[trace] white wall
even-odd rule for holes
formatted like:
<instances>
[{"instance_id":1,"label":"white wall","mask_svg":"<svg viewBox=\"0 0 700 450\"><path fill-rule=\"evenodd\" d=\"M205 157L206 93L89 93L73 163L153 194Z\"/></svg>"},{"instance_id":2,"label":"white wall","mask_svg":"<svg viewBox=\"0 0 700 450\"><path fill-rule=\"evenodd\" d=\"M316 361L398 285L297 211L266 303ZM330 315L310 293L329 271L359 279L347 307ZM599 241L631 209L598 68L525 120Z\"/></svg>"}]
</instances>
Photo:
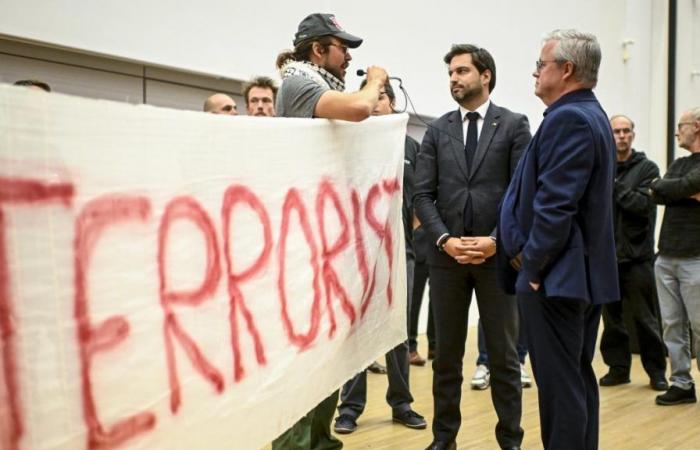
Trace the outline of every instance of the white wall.
<instances>
[{"instance_id":1,"label":"white wall","mask_svg":"<svg viewBox=\"0 0 700 450\"><path fill-rule=\"evenodd\" d=\"M422 2L356 0L351 2L309 0L286 2L263 0L254 2L215 0L203 3L179 1L118 2L114 1L62 0L47 2L40 0L0 1L0 33L148 63L241 79L257 74L274 74L274 59L279 50L289 47L298 22L305 14L316 11L333 11L348 30L365 38L365 44L354 52L354 68L379 63L403 78L419 113L436 116L454 107L447 88L447 79L442 58L453 42L474 42L489 49L497 61L498 83L494 96L495 101L527 114L536 127L544 107L532 94L533 81L530 75L542 35L553 28L575 27L595 33L600 39L604 54L599 95L608 112L627 112L638 122L638 144L648 149L650 138L650 86L656 71L666 70L662 62L651 67L654 14L665 1L639 0L593 0L586 2L571 0L542 0L523 2L496 0L481 2L451 0L440 2L438 8ZM629 48L630 58L625 64L622 59L622 42L625 38L635 40ZM691 8L694 0L680 0ZM350 87L357 87L357 79L350 79Z\"/></svg>"},{"instance_id":2,"label":"white wall","mask_svg":"<svg viewBox=\"0 0 700 450\"><path fill-rule=\"evenodd\" d=\"M0 34L32 40L135 61L244 80L255 74L275 75L274 60L280 49L289 48L298 23L306 14L317 11L334 12L347 30L366 39L364 45L353 52L352 70L372 64L384 65L391 73L402 77L419 113L437 116L455 107L448 90L446 71L441 59L453 42L474 42L489 49L496 59L498 81L493 97L496 102L529 115L533 128L539 123L544 106L533 95L532 69L543 34L555 28L573 27L596 33L603 47L603 61L597 93L608 113L627 113L637 122L637 147L648 152L663 167L665 163L665 96L667 0L532 0L528 1L494 0L487 2L448 0L432 4L423 2L360 0L353 1L311 0L281 2L269 1L213 0L206 2L151 0L142 2L71 0L0 0ZM700 75L691 76L692 70L700 70L700 17L698 0L679 0L678 109L700 104ZM629 59L624 60L622 43L626 40L634 41L628 48ZM351 74L348 85L354 89L360 82Z\"/></svg>"},{"instance_id":3,"label":"white wall","mask_svg":"<svg viewBox=\"0 0 700 450\"><path fill-rule=\"evenodd\" d=\"M678 27L679 52L677 56L677 66L676 87L677 91L676 102L676 121L680 118L681 113L693 107L700 107L700 0L679 0ZM687 151L676 148L676 156L687 156Z\"/></svg>"}]
</instances>

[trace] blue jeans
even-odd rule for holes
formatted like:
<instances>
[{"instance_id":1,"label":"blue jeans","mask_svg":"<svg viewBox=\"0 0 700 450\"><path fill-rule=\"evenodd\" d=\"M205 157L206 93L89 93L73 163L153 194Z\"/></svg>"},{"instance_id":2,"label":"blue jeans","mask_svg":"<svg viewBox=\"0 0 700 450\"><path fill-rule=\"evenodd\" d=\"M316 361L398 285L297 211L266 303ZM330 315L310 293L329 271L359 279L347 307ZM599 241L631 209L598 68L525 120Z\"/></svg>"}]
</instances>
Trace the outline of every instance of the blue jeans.
<instances>
[{"instance_id":1,"label":"blue jeans","mask_svg":"<svg viewBox=\"0 0 700 450\"><path fill-rule=\"evenodd\" d=\"M700 352L700 257L683 258L660 256L656 259L655 272L663 330L663 337L668 350L671 367L671 375L670 379L673 385L683 389L691 389L694 383L690 371L691 367L690 328L693 333L695 350ZM700 369L700 358L697 365Z\"/></svg>"}]
</instances>

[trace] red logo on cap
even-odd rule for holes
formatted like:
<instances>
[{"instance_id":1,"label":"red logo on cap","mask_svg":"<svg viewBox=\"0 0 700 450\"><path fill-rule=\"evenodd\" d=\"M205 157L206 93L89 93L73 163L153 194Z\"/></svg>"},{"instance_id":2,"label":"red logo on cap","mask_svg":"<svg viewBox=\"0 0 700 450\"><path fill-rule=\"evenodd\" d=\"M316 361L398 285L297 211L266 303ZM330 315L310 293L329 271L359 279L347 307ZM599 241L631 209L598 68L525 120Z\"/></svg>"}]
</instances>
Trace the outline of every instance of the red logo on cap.
<instances>
[{"instance_id":1,"label":"red logo on cap","mask_svg":"<svg viewBox=\"0 0 700 450\"><path fill-rule=\"evenodd\" d=\"M329 20L330 20L335 27L340 31L344 31L342 27L338 22L335 16L330 16Z\"/></svg>"}]
</instances>

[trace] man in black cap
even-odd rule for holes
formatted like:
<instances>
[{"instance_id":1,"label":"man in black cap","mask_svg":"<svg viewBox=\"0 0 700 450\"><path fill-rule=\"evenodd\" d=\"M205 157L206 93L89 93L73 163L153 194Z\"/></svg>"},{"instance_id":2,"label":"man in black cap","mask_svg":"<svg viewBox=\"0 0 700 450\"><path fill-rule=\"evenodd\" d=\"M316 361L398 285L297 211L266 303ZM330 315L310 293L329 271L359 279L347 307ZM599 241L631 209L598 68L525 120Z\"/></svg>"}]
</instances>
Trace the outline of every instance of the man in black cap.
<instances>
[{"instance_id":1,"label":"man in black cap","mask_svg":"<svg viewBox=\"0 0 700 450\"><path fill-rule=\"evenodd\" d=\"M276 108L278 117L320 118L361 121L369 117L379 101L380 92L389 79L384 68L373 66L367 69L367 83L360 91L353 93L343 93L346 70L351 60L349 49L356 48L362 43L362 39L344 31L333 14L314 13L308 16L300 23L293 42L294 50L281 53L276 60L283 80L277 95ZM342 443L331 434L330 428L338 398L337 390L271 443L273 450L333 450L342 448Z\"/></svg>"},{"instance_id":2,"label":"man in black cap","mask_svg":"<svg viewBox=\"0 0 700 450\"><path fill-rule=\"evenodd\" d=\"M283 81L277 96L276 109L279 117L293 117L338 119L352 121L360 121L368 118L378 101L380 90L387 80L387 74L384 69L374 66L367 68L367 84L360 91L353 93L344 93L345 86L344 82L347 68L352 58L348 50L360 47L362 39L344 31L339 24L334 15L316 13L306 17L300 24L294 40L294 50L281 53L276 60Z\"/></svg>"}]
</instances>

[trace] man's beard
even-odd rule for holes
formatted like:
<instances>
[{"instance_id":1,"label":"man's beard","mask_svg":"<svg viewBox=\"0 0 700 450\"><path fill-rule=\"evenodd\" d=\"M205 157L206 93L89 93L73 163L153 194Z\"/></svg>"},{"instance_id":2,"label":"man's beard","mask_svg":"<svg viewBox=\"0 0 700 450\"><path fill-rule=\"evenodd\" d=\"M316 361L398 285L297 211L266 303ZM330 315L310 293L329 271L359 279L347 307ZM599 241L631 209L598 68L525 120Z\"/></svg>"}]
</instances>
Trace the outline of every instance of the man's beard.
<instances>
[{"instance_id":1,"label":"man's beard","mask_svg":"<svg viewBox=\"0 0 700 450\"><path fill-rule=\"evenodd\" d=\"M342 68L337 67L333 67L328 65L327 66L323 66L323 70L324 69L329 72L341 81L344 82L344 76L342 72Z\"/></svg>"},{"instance_id":2,"label":"man's beard","mask_svg":"<svg viewBox=\"0 0 700 450\"><path fill-rule=\"evenodd\" d=\"M478 97L482 95L483 91L483 87L479 85L471 88L466 88L460 93L455 93L451 91L452 97L457 103L461 104L467 101Z\"/></svg>"}]
</instances>

